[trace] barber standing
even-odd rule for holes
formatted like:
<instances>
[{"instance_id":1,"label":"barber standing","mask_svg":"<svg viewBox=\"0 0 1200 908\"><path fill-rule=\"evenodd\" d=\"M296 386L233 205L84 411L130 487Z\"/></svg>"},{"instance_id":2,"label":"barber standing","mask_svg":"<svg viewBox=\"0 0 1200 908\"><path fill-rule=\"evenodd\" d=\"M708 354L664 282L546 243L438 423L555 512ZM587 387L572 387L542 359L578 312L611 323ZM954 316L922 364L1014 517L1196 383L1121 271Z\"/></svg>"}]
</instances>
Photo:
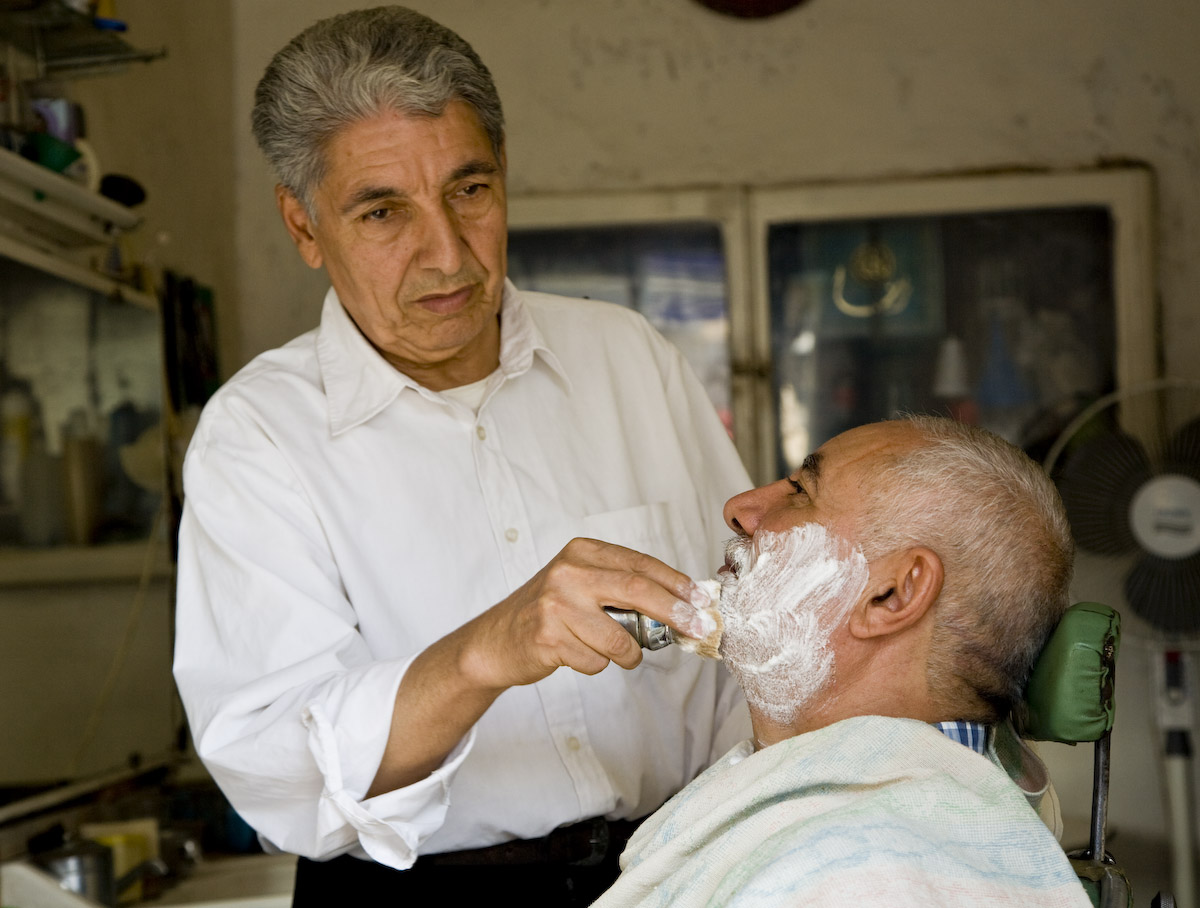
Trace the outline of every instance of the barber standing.
<instances>
[{"instance_id":1,"label":"barber standing","mask_svg":"<svg viewBox=\"0 0 1200 908\"><path fill-rule=\"evenodd\" d=\"M506 163L501 106L489 73L470 46L447 28L399 6L343 14L311 26L276 55L258 86L253 114L254 135L278 175L278 210L304 261L330 278L319 327L249 363L210 400L190 446L184 468L186 500L180 535L176 676L199 754L231 802L269 847L299 854L295 905L367 904L371 896L464 900L518 891L525 905L587 904L616 877L616 857L630 828L748 731L744 701L719 664L671 648L647 654L601 607L633 608L687 632L701 594L694 584L721 560L722 503L749 481L711 405L682 358L637 313L612 305L518 291L506 278Z\"/></svg>"}]
</instances>

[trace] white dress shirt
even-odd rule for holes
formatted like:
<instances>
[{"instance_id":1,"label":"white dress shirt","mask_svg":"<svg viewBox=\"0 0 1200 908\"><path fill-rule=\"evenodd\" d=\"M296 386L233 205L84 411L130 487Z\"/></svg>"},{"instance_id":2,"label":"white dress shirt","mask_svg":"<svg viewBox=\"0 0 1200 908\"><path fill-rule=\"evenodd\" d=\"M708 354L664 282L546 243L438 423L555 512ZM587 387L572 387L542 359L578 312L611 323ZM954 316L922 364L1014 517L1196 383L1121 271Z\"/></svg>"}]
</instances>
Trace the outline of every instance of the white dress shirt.
<instances>
[{"instance_id":1,"label":"white dress shirt","mask_svg":"<svg viewBox=\"0 0 1200 908\"><path fill-rule=\"evenodd\" d=\"M365 799L387 741L397 687L414 655L516 590L577 535L602 539L647 552L699 580L710 576L722 559L724 501L751 484L713 408L682 357L636 313L607 304L518 291L508 282L503 299L500 366L488 381L477 413L452 395L430 391L394 369L369 345L330 290L319 328L257 358L222 387L205 408L184 463L185 505L180 534L175 672L198 753L237 811L269 846L319 859L348 852L404 869L421 853L452 851L543 835L560 825L589 817L636 818L651 812L750 730L743 699L721 665L670 647L649 653L633 672L612 665L592 678L562 668L541 682L505 691L438 769L417 784Z\"/></svg>"}]
</instances>

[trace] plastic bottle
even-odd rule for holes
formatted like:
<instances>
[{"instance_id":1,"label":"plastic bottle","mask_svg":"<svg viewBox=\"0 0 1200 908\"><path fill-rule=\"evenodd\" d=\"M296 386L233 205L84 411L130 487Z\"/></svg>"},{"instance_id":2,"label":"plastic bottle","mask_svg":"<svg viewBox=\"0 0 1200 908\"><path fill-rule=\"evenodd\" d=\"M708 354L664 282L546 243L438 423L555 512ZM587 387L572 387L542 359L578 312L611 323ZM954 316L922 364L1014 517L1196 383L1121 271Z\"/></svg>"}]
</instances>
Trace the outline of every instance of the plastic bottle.
<instances>
[{"instance_id":1,"label":"plastic bottle","mask_svg":"<svg viewBox=\"0 0 1200 908\"><path fill-rule=\"evenodd\" d=\"M18 515L21 541L28 546L46 547L61 544L65 535L64 518L62 458L49 452L41 421L35 416L32 423L29 451L24 468L24 492Z\"/></svg>"},{"instance_id":2,"label":"plastic bottle","mask_svg":"<svg viewBox=\"0 0 1200 908\"><path fill-rule=\"evenodd\" d=\"M63 432L63 487L66 512L66 536L69 543L81 545L91 544L100 519L103 467L103 451L100 439L86 410L79 408L71 412Z\"/></svg>"},{"instance_id":3,"label":"plastic bottle","mask_svg":"<svg viewBox=\"0 0 1200 908\"><path fill-rule=\"evenodd\" d=\"M19 386L12 386L0 396L0 491L7 507L16 510L20 508L24 485L24 472L29 453L34 407L33 401L28 391Z\"/></svg>"}]
</instances>

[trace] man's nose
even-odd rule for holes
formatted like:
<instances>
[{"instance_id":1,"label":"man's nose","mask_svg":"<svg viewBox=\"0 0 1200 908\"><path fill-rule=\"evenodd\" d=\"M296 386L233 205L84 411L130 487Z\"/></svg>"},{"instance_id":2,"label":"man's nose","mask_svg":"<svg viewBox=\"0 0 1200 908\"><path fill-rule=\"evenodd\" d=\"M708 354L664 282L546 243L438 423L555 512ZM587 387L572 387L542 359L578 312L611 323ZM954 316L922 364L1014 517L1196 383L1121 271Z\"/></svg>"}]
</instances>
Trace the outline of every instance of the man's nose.
<instances>
[{"instance_id":1,"label":"man's nose","mask_svg":"<svg viewBox=\"0 0 1200 908\"><path fill-rule=\"evenodd\" d=\"M458 274L462 267L464 258L465 241L462 235L456 214L445 205L426 212L422 219L422 231L419 262L422 268L435 270L447 275Z\"/></svg>"},{"instance_id":2,"label":"man's nose","mask_svg":"<svg viewBox=\"0 0 1200 908\"><path fill-rule=\"evenodd\" d=\"M749 490L734 496L725 503L723 514L726 524L737 533L751 537L758 527L774 496L773 489L777 484L773 484Z\"/></svg>"}]
</instances>

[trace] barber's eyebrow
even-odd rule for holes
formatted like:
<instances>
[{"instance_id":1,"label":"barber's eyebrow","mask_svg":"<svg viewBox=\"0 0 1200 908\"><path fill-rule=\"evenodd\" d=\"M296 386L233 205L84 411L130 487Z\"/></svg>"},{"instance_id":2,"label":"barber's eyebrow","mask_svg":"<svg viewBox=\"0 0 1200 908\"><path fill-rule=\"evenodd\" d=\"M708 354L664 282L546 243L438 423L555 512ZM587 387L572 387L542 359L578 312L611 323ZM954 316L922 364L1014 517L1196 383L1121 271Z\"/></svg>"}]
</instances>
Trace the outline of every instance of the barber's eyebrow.
<instances>
[{"instance_id":1,"label":"barber's eyebrow","mask_svg":"<svg viewBox=\"0 0 1200 908\"><path fill-rule=\"evenodd\" d=\"M799 468L798 471L806 480L810 486L816 486L820 483L821 466L823 455L818 452L813 452L806 457Z\"/></svg>"},{"instance_id":2,"label":"barber's eyebrow","mask_svg":"<svg viewBox=\"0 0 1200 908\"><path fill-rule=\"evenodd\" d=\"M405 194L389 187L364 186L356 190L340 208L339 213L343 215L349 214L363 205L378 200L400 196Z\"/></svg>"},{"instance_id":3,"label":"barber's eyebrow","mask_svg":"<svg viewBox=\"0 0 1200 908\"><path fill-rule=\"evenodd\" d=\"M500 168L496 162L485 159L478 159L463 163L451 173L447 182L453 182L457 180L476 175L483 176L495 175L501 172Z\"/></svg>"},{"instance_id":4,"label":"barber's eyebrow","mask_svg":"<svg viewBox=\"0 0 1200 908\"><path fill-rule=\"evenodd\" d=\"M346 215L366 204L383 199L406 198L408 193L394 187L366 185L357 189L339 209L341 215ZM475 159L463 163L450 173L446 182L451 183L473 176L491 176L501 172L499 167L495 162L485 159Z\"/></svg>"}]
</instances>

